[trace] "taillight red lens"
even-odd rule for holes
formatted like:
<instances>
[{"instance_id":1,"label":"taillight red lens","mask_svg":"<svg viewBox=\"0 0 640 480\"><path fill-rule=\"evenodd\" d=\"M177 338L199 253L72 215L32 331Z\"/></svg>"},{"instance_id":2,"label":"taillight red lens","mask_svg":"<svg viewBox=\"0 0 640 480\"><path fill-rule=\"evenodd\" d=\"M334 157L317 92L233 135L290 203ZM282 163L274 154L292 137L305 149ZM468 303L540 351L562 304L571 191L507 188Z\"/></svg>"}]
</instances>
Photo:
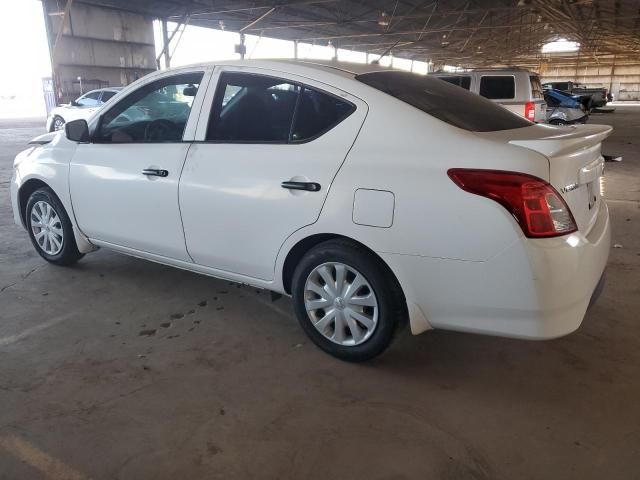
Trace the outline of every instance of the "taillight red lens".
<instances>
[{"instance_id":1,"label":"taillight red lens","mask_svg":"<svg viewBox=\"0 0 640 480\"><path fill-rule=\"evenodd\" d=\"M489 198L499 203L509 211L519 224L526 237L535 238L551 237L565 235L576 231L577 227L571 211L564 200L556 190L544 180L531 175L508 171L475 169L462 169L454 168L447 171L449 176L459 187L468 192Z\"/></svg>"},{"instance_id":2,"label":"taillight red lens","mask_svg":"<svg viewBox=\"0 0 640 480\"><path fill-rule=\"evenodd\" d=\"M526 102L525 105L525 116L528 120L533 121L535 120L535 104L532 102Z\"/></svg>"}]
</instances>

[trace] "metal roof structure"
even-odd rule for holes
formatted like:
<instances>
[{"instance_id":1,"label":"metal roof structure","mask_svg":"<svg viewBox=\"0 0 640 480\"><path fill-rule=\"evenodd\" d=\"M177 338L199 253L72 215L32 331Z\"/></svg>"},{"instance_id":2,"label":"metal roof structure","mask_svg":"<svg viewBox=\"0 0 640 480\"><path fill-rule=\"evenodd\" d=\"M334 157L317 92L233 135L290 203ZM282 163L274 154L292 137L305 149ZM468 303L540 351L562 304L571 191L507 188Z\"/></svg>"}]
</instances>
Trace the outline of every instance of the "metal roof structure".
<instances>
[{"instance_id":1,"label":"metal roof structure","mask_svg":"<svg viewBox=\"0 0 640 480\"><path fill-rule=\"evenodd\" d=\"M197 26L318 44L379 54L392 47L394 55L417 60L468 66L499 65L531 65L543 62L545 57L540 51L543 44L561 38L581 43L578 53L564 55L564 62L597 63L598 57L612 56L640 59L640 0L340 0L184 0L77 0L85 3L110 7Z\"/></svg>"}]
</instances>

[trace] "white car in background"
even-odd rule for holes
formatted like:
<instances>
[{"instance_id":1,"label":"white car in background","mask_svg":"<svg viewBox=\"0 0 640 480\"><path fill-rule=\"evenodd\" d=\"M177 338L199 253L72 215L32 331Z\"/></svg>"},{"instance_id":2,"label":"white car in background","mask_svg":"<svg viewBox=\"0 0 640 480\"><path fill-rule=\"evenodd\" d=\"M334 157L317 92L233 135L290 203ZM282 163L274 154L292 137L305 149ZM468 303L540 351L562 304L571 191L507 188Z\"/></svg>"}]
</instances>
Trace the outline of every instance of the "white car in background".
<instances>
[{"instance_id":1,"label":"white car in background","mask_svg":"<svg viewBox=\"0 0 640 480\"><path fill-rule=\"evenodd\" d=\"M113 87L109 88L98 89L90 91L68 104L58 106L51 110L47 118L46 127L47 131L51 132L61 130L66 122L81 119L87 119L100 108L110 99L118 93L124 87Z\"/></svg>"},{"instance_id":2,"label":"white car in background","mask_svg":"<svg viewBox=\"0 0 640 480\"><path fill-rule=\"evenodd\" d=\"M291 295L298 320L313 342L328 353L349 361L368 360L386 349L398 329L407 322L414 334L435 328L535 339L555 338L578 329L601 279L609 254L610 232L608 209L599 192L603 168L600 143L612 132L610 126L584 125L561 128L533 124L490 101L431 77L366 65L251 60L198 65L156 72L135 82L87 122L81 119L67 124L64 132L43 135L16 157L10 188L15 221L26 229L37 252L51 264L70 265L99 246L184 269Z\"/></svg>"}]
</instances>

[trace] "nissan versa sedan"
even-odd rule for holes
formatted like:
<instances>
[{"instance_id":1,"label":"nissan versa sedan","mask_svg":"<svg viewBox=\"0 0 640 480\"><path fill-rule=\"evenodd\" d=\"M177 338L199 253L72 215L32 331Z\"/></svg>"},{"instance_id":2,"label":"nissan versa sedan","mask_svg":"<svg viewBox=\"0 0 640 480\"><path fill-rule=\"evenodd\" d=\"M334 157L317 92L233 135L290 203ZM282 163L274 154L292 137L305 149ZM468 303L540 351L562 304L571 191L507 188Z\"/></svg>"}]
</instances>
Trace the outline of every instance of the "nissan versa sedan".
<instances>
[{"instance_id":1,"label":"nissan versa sedan","mask_svg":"<svg viewBox=\"0 0 640 480\"><path fill-rule=\"evenodd\" d=\"M437 328L532 339L549 339L577 330L601 279L609 253L610 233L608 209L599 192L603 166L600 143L611 133L611 127L595 125L560 127L537 125L483 98L435 78L368 65L328 64L287 61L241 61L198 65L156 72L128 86L91 118L67 123L65 131L42 135L15 159L11 189L15 221L26 229L37 252L50 263L68 266L99 246L184 269L291 295L298 321L311 340L328 353L348 361L364 361L384 352L399 329L408 326L414 334Z\"/></svg>"}]
</instances>

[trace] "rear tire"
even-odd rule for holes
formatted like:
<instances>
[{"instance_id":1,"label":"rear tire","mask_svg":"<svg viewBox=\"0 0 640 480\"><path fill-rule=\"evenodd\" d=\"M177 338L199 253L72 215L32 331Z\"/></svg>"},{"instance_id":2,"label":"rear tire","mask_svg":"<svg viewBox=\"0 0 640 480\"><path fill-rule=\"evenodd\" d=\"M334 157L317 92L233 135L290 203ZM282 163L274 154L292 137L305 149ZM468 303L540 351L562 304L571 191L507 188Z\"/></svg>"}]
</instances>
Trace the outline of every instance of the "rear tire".
<instances>
[{"instance_id":1,"label":"rear tire","mask_svg":"<svg viewBox=\"0 0 640 480\"><path fill-rule=\"evenodd\" d=\"M369 360L383 353L391 343L399 326L405 324L407 318L406 301L398 283L391 271L380 259L352 242L344 240L331 240L317 245L304 256L295 269L292 281L292 293L295 312L300 325L313 342L325 352L344 361L359 362Z\"/></svg>"},{"instance_id":2,"label":"rear tire","mask_svg":"<svg viewBox=\"0 0 640 480\"><path fill-rule=\"evenodd\" d=\"M564 121L565 120L554 119L549 121L550 124L556 126L564 126L568 125L568 122Z\"/></svg>"},{"instance_id":3,"label":"rear tire","mask_svg":"<svg viewBox=\"0 0 640 480\"><path fill-rule=\"evenodd\" d=\"M40 188L31 194L26 206L25 224L32 243L40 256L49 262L58 265L69 265L74 263L84 255L78 251L71 222L62 204L53 191L48 188Z\"/></svg>"}]
</instances>

